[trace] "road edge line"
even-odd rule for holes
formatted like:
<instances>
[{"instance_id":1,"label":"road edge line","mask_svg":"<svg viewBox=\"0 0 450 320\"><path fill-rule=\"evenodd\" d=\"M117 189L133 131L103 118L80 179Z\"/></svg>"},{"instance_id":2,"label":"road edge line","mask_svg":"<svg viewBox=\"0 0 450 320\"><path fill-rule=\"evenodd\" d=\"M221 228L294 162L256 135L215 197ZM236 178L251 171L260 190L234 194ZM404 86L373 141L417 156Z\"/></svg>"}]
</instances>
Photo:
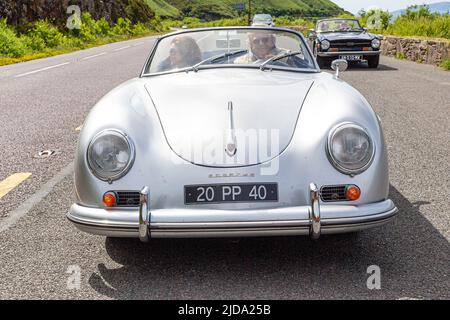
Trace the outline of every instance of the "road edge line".
<instances>
[{"instance_id":1,"label":"road edge line","mask_svg":"<svg viewBox=\"0 0 450 320\"><path fill-rule=\"evenodd\" d=\"M10 212L8 216L4 218L0 218L0 234L16 224L22 217L26 216L33 207L38 204L52 191L55 186L74 171L74 163L72 162L64 168L57 174L47 182L35 193L24 202L17 208Z\"/></svg>"}]
</instances>

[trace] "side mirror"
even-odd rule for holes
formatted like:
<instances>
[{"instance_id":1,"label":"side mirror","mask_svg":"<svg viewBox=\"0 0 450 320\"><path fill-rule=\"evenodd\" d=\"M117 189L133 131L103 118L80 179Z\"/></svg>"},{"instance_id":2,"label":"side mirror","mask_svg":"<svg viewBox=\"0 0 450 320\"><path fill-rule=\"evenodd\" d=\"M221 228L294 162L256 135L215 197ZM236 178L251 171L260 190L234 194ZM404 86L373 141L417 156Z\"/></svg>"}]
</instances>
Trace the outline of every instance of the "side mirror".
<instances>
[{"instance_id":1,"label":"side mirror","mask_svg":"<svg viewBox=\"0 0 450 320\"><path fill-rule=\"evenodd\" d=\"M313 41L317 38L317 34L315 30L314 29L310 29L309 31L308 38L312 41Z\"/></svg>"},{"instance_id":2,"label":"side mirror","mask_svg":"<svg viewBox=\"0 0 450 320\"><path fill-rule=\"evenodd\" d=\"M347 70L348 66L348 62L346 60L340 59L336 59L338 60L334 60L331 65L332 70L336 71L335 77L338 78L339 78L339 72L343 72Z\"/></svg>"},{"instance_id":3,"label":"side mirror","mask_svg":"<svg viewBox=\"0 0 450 320\"><path fill-rule=\"evenodd\" d=\"M363 31L366 32L368 31L368 28L367 27L363 27Z\"/></svg>"}]
</instances>

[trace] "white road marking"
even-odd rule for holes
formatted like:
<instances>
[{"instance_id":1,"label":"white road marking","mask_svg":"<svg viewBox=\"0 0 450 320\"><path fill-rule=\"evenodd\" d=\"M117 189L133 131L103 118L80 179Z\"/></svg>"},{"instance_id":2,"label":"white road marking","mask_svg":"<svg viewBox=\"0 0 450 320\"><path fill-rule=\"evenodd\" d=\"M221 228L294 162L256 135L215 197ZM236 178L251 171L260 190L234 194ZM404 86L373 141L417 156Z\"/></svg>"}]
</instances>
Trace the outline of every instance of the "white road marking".
<instances>
[{"instance_id":1,"label":"white road marking","mask_svg":"<svg viewBox=\"0 0 450 320\"><path fill-rule=\"evenodd\" d=\"M16 173L1 181L0 182L0 199L7 194L16 187L31 176L33 174L29 173Z\"/></svg>"},{"instance_id":2,"label":"white road marking","mask_svg":"<svg viewBox=\"0 0 450 320\"><path fill-rule=\"evenodd\" d=\"M81 131L81 130L83 126L82 125L78 127L74 130L78 132Z\"/></svg>"},{"instance_id":3,"label":"white road marking","mask_svg":"<svg viewBox=\"0 0 450 320\"><path fill-rule=\"evenodd\" d=\"M142 42L132 45L136 47L137 46L144 45L145 43L146 42Z\"/></svg>"},{"instance_id":4,"label":"white road marking","mask_svg":"<svg viewBox=\"0 0 450 320\"><path fill-rule=\"evenodd\" d=\"M63 63L47 67L32 71L21 74L14 76L14 78L17 78L33 74L44 71L59 67L70 64L70 62L66 62L64 63Z\"/></svg>"},{"instance_id":5,"label":"white road marking","mask_svg":"<svg viewBox=\"0 0 450 320\"><path fill-rule=\"evenodd\" d=\"M102 52L102 53L97 54L85 57L80 60L87 60L97 57L108 54L106 52Z\"/></svg>"},{"instance_id":6,"label":"white road marking","mask_svg":"<svg viewBox=\"0 0 450 320\"><path fill-rule=\"evenodd\" d=\"M131 45L127 45L129 46L126 46L119 48L114 49L113 51L115 51L115 52L123 50L131 47Z\"/></svg>"},{"instance_id":7,"label":"white road marking","mask_svg":"<svg viewBox=\"0 0 450 320\"><path fill-rule=\"evenodd\" d=\"M29 211L52 191L56 184L57 184L69 175L73 173L74 167L73 162L64 168L55 176L45 184L42 188L29 198L23 202L20 206L11 212L7 217L0 220L0 233L8 229L16 223L21 218L26 215Z\"/></svg>"}]
</instances>

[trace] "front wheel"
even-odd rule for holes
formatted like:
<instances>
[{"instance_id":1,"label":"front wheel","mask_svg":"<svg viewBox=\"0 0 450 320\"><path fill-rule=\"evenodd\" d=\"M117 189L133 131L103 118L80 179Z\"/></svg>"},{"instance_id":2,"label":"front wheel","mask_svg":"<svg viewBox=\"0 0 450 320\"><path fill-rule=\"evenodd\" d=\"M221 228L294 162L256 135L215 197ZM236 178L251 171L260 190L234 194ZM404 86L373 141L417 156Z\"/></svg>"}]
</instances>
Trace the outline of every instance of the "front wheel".
<instances>
[{"instance_id":1,"label":"front wheel","mask_svg":"<svg viewBox=\"0 0 450 320\"><path fill-rule=\"evenodd\" d=\"M379 64L379 62L380 56L378 55L376 56L374 56L368 57L368 64L369 68L377 68Z\"/></svg>"}]
</instances>

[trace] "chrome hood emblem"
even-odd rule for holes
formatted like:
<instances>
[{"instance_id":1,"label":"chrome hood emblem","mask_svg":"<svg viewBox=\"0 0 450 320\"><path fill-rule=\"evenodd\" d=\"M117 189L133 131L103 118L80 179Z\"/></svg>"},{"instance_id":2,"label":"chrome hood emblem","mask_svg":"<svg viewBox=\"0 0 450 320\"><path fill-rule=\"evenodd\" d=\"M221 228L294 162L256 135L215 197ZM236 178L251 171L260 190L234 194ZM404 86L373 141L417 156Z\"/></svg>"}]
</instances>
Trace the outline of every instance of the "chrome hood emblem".
<instances>
[{"instance_id":1,"label":"chrome hood emblem","mask_svg":"<svg viewBox=\"0 0 450 320\"><path fill-rule=\"evenodd\" d=\"M229 131L227 136L227 140L226 144L225 151L228 156L232 157L236 154L237 150L237 143L236 139L234 126L233 111L233 104L231 101L228 104L229 118Z\"/></svg>"}]
</instances>

